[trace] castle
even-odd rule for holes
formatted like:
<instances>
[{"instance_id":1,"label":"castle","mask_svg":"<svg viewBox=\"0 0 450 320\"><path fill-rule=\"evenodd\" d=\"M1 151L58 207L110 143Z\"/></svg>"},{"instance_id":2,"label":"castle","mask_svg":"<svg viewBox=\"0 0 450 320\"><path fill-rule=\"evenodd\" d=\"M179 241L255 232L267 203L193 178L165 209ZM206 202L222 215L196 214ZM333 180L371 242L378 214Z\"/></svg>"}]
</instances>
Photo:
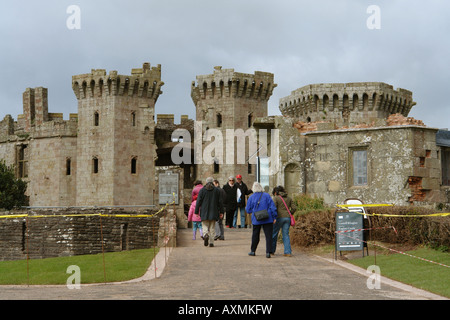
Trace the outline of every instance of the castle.
<instances>
[{"instance_id":1,"label":"castle","mask_svg":"<svg viewBox=\"0 0 450 320\"><path fill-rule=\"evenodd\" d=\"M69 119L64 121L60 113L48 113L47 88L27 88L23 94L23 113L16 121L8 114L0 123L0 157L15 168L16 176L29 182L27 191L31 206L142 206L158 204L158 167L176 168L171 160L171 153L181 141L173 141L172 131L182 127L194 136L195 124L202 124L200 130L203 134L214 128L225 137L228 130L268 130L270 144L266 147L267 156L277 163L276 170L269 175L260 171L262 156L250 154L249 139L245 140L245 161L238 161L239 154L235 151L233 164L225 163L218 157L211 163L193 161L179 165L183 189L190 189L194 180L214 176L224 185L229 175L241 174L249 187L257 179L264 178L269 189L280 184L285 185L290 193L303 193L323 197L328 204L335 204L347 198L358 198L368 203L423 204L448 203L450 182L450 138L447 131L427 127L420 121L407 117L415 103L410 91L377 82L309 85L296 89L288 96L280 99L281 116L267 115L267 103L277 85L272 73L256 71L253 75L215 67L212 74L197 76L191 87L191 97L196 109L196 122L183 116L179 125L175 124L173 115L155 115L155 106L164 84L161 80L161 65L154 67L145 62L142 68L132 69L130 75L119 75L116 71L94 70L90 73L72 76L72 87L78 102L78 114L70 114ZM202 151L212 142L206 138L200 142ZM195 151L193 140L185 148ZM276 133L277 139L270 139Z\"/></svg>"}]
</instances>

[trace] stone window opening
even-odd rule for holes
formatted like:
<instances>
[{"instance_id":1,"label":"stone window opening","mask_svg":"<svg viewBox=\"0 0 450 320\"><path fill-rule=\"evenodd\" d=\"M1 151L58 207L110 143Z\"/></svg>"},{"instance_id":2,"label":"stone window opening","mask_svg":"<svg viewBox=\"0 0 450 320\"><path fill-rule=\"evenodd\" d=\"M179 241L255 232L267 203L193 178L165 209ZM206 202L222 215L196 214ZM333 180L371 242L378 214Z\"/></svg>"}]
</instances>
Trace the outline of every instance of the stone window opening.
<instances>
[{"instance_id":1,"label":"stone window opening","mask_svg":"<svg viewBox=\"0 0 450 320\"><path fill-rule=\"evenodd\" d=\"M249 128L252 127L253 121L253 115L254 114L250 113L248 115L248 126Z\"/></svg>"},{"instance_id":2,"label":"stone window opening","mask_svg":"<svg viewBox=\"0 0 450 320\"><path fill-rule=\"evenodd\" d=\"M137 157L133 157L131 160L131 174L137 174Z\"/></svg>"},{"instance_id":3,"label":"stone window opening","mask_svg":"<svg viewBox=\"0 0 450 320\"><path fill-rule=\"evenodd\" d=\"M96 111L94 114L94 126L99 126L99 113Z\"/></svg>"},{"instance_id":4,"label":"stone window opening","mask_svg":"<svg viewBox=\"0 0 450 320\"><path fill-rule=\"evenodd\" d=\"M216 118L217 122L217 127L222 127L222 116L219 112L216 117L217 119Z\"/></svg>"},{"instance_id":5,"label":"stone window opening","mask_svg":"<svg viewBox=\"0 0 450 320\"><path fill-rule=\"evenodd\" d=\"M28 146L23 144L19 146L18 145L16 158L17 176L19 178L27 178L28 176Z\"/></svg>"},{"instance_id":6,"label":"stone window opening","mask_svg":"<svg viewBox=\"0 0 450 320\"><path fill-rule=\"evenodd\" d=\"M93 174L97 174L99 171L99 161L97 157L93 157L92 162L92 172Z\"/></svg>"},{"instance_id":7,"label":"stone window opening","mask_svg":"<svg viewBox=\"0 0 450 320\"><path fill-rule=\"evenodd\" d=\"M367 149L354 149L350 151L351 155L351 163L350 161L351 169L350 171L352 176L350 181L353 186L368 186L368 168L367 153Z\"/></svg>"},{"instance_id":8,"label":"stone window opening","mask_svg":"<svg viewBox=\"0 0 450 320\"><path fill-rule=\"evenodd\" d=\"M137 113L133 112L131 114L131 122L133 127L137 126L136 125L136 114Z\"/></svg>"},{"instance_id":9,"label":"stone window opening","mask_svg":"<svg viewBox=\"0 0 450 320\"><path fill-rule=\"evenodd\" d=\"M248 162L248 166L247 170L248 168L247 172L248 174L252 174L252 165L249 163Z\"/></svg>"},{"instance_id":10,"label":"stone window opening","mask_svg":"<svg viewBox=\"0 0 450 320\"><path fill-rule=\"evenodd\" d=\"M220 171L220 166L218 162L218 160L214 160L214 164L213 171L215 173L219 173Z\"/></svg>"},{"instance_id":11,"label":"stone window opening","mask_svg":"<svg viewBox=\"0 0 450 320\"><path fill-rule=\"evenodd\" d=\"M66 175L69 176L71 175L71 158L67 158L66 161Z\"/></svg>"}]
</instances>

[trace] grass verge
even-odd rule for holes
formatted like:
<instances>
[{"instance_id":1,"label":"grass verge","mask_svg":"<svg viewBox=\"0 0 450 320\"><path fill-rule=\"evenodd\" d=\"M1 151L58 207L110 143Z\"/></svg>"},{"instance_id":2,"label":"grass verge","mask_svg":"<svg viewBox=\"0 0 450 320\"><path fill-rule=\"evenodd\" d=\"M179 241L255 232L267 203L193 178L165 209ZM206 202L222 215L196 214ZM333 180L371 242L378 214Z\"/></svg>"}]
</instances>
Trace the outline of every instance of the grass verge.
<instances>
[{"instance_id":1,"label":"grass verge","mask_svg":"<svg viewBox=\"0 0 450 320\"><path fill-rule=\"evenodd\" d=\"M401 254L393 253L389 250L381 248L376 248L376 263L373 248L369 243L369 256L362 257L361 251L356 252L348 251L343 252L345 261L353 264L364 269L376 264L380 269L381 275L388 278L449 298L450 298L450 268L439 265ZM412 250L407 250L395 247L395 249L417 257L423 258L449 266L450 264L450 253L424 247L418 248L411 248ZM334 245L323 245L306 248L299 248L304 252L320 256L332 257L334 260ZM379 243L386 247L390 245Z\"/></svg>"},{"instance_id":2,"label":"grass verge","mask_svg":"<svg viewBox=\"0 0 450 320\"><path fill-rule=\"evenodd\" d=\"M382 277L383 276L436 294L450 298L450 268L402 254L379 254L377 249L376 264L380 269ZM415 250L404 252L413 256L422 258L450 266L450 254L427 248L420 248ZM363 258L359 258L348 260L348 262L360 267L366 269L370 266L375 264L375 257L372 255Z\"/></svg>"},{"instance_id":3,"label":"grass verge","mask_svg":"<svg viewBox=\"0 0 450 320\"><path fill-rule=\"evenodd\" d=\"M103 255L101 254L41 259L33 259L28 261L28 273L27 271L27 260L7 261L0 261L0 285L22 285L26 284L35 285L41 285L66 284L67 280L73 273L67 273L67 268L72 265L76 265L80 268L81 284L105 282L105 273L106 275L106 282L112 282L125 281L137 278L143 276L152 262L154 255L158 253L158 248L138 250L105 253L104 257L105 263L105 268L103 268Z\"/></svg>"}]
</instances>

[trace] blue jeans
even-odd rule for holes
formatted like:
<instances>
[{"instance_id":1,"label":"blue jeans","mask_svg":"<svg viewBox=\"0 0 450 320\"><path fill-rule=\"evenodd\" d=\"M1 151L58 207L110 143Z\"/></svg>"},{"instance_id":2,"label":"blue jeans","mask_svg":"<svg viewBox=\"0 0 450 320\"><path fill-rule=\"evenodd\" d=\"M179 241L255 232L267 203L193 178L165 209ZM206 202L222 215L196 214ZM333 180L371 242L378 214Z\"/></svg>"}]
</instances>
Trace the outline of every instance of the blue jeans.
<instances>
[{"instance_id":1,"label":"blue jeans","mask_svg":"<svg viewBox=\"0 0 450 320\"><path fill-rule=\"evenodd\" d=\"M284 254L290 254L292 253L291 249L289 233L290 225L290 217L286 217L288 218L278 218L276 219L276 223L274 225L272 239L272 252L275 253L277 243L278 235L281 228L282 234L282 238L284 246Z\"/></svg>"},{"instance_id":2,"label":"blue jeans","mask_svg":"<svg viewBox=\"0 0 450 320\"><path fill-rule=\"evenodd\" d=\"M245 208L243 207L237 207L234 213L233 222L233 227L236 228L237 219L238 215L238 210L240 210L241 229L245 227Z\"/></svg>"}]
</instances>

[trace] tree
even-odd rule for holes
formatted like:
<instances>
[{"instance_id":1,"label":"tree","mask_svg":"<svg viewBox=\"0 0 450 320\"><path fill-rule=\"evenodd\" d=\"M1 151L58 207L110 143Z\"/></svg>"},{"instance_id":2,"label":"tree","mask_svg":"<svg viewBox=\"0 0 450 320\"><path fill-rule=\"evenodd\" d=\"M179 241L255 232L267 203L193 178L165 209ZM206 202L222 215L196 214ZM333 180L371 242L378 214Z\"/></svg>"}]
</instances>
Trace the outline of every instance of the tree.
<instances>
[{"instance_id":1,"label":"tree","mask_svg":"<svg viewBox=\"0 0 450 320\"><path fill-rule=\"evenodd\" d=\"M7 166L4 160L0 160L0 207L5 209L10 210L16 207L24 206L28 205L28 199L25 194L27 186L27 183L21 179L15 179L14 171L11 167Z\"/></svg>"}]
</instances>

